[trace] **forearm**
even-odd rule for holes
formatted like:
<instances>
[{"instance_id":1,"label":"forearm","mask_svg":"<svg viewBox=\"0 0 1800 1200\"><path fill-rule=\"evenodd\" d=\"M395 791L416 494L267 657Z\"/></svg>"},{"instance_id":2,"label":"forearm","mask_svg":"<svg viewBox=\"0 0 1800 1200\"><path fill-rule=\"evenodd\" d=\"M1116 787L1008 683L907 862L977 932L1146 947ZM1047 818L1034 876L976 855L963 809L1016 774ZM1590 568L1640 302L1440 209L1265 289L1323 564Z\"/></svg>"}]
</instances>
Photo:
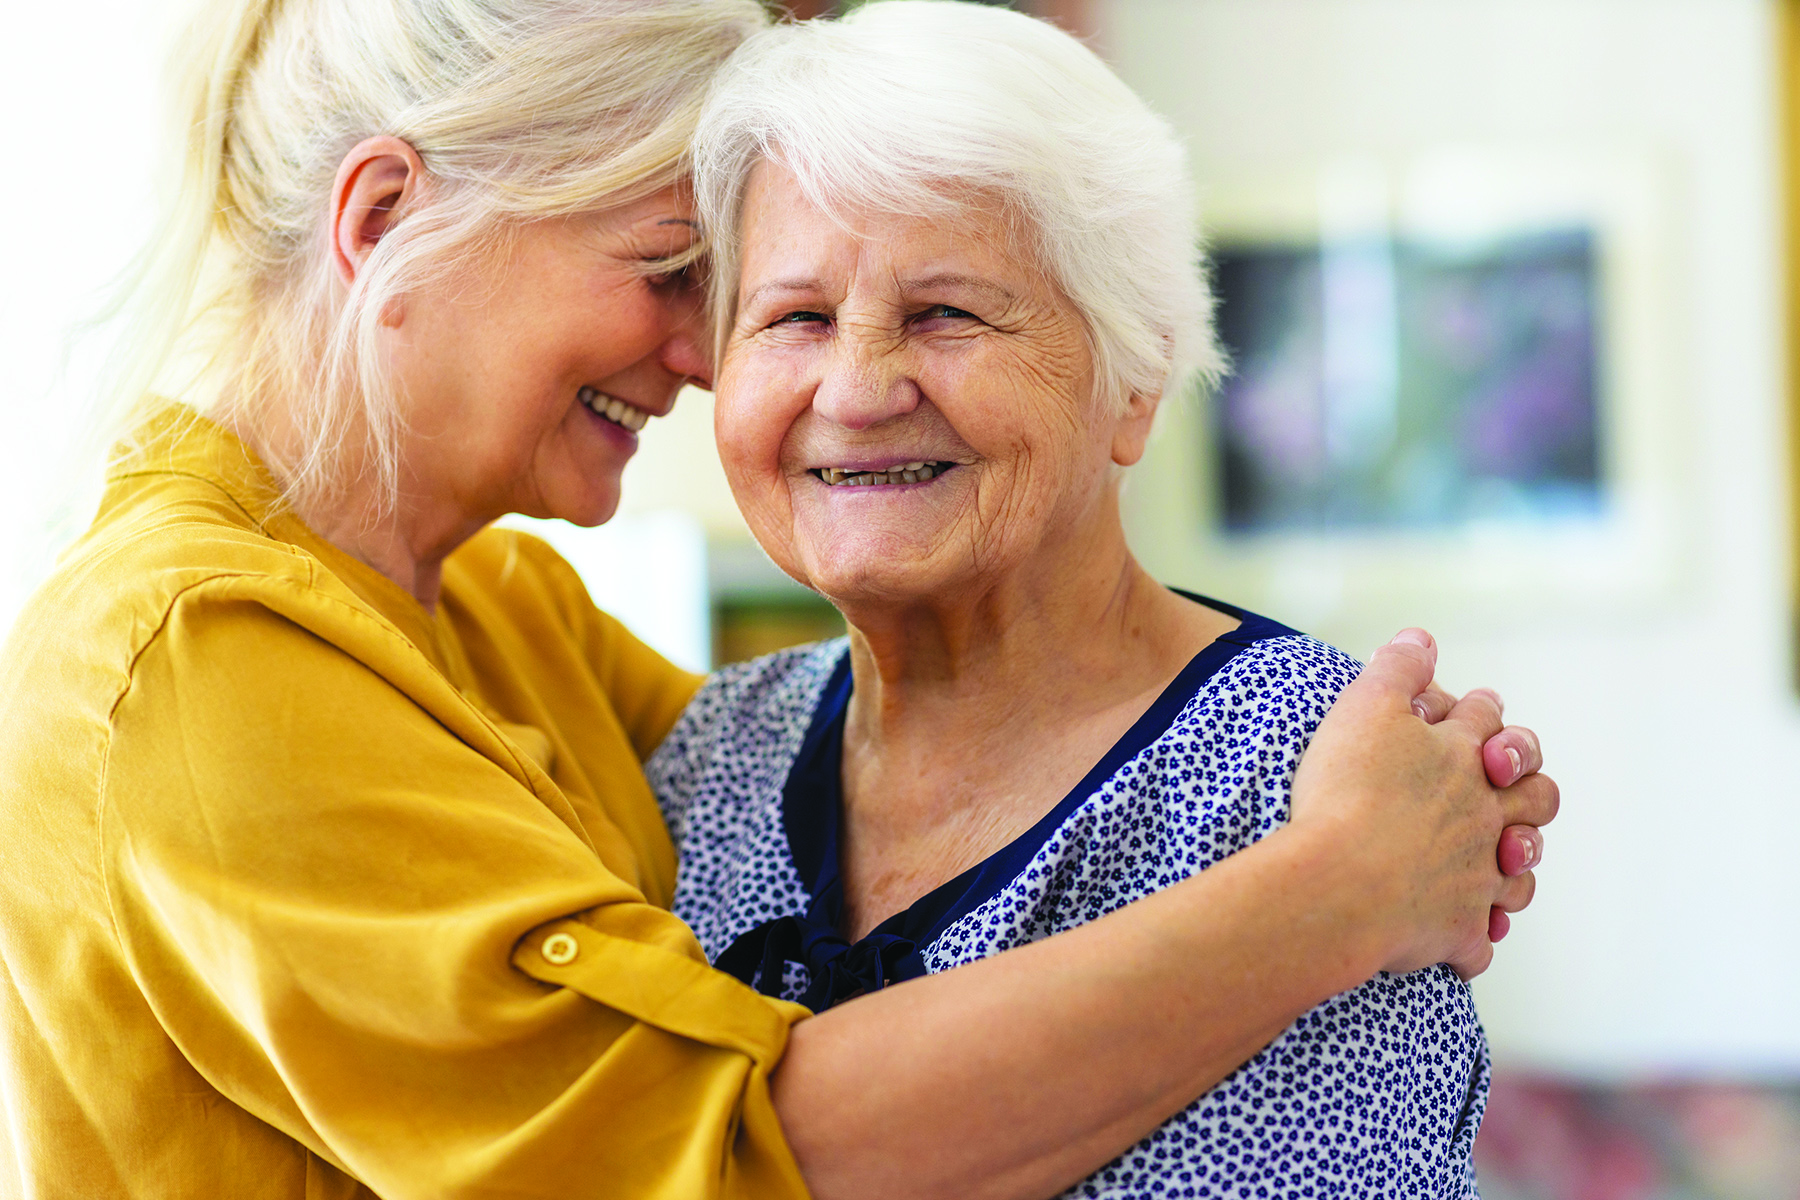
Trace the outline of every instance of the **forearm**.
<instances>
[{"instance_id":1,"label":"forearm","mask_svg":"<svg viewBox=\"0 0 1800 1200\"><path fill-rule=\"evenodd\" d=\"M871 994L796 1026L775 1080L775 1099L786 1133L816 1198L949 1197L995 1200L1049 1197L1102 1166L1241 1065L1304 1011L1371 976L1384 958L1377 931L1324 838L1290 828L1171 888L1073 931L951 971Z\"/></svg>"}]
</instances>

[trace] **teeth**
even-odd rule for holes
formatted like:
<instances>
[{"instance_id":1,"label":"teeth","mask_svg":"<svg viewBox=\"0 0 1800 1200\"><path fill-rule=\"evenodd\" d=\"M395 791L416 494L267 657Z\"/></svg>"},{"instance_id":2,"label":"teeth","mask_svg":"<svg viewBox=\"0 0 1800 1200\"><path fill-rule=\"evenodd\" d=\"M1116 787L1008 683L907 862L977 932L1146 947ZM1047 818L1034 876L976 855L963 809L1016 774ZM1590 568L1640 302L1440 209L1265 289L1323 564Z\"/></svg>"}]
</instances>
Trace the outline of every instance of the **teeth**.
<instances>
[{"instance_id":1,"label":"teeth","mask_svg":"<svg viewBox=\"0 0 1800 1200\"><path fill-rule=\"evenodd\" d=\"M578 390L578 401L598 415L635 432L640 431L646 426L651 414L611 396L606 396L589 386L584 386Z\"/></svg>"},{"instance_id":2,"label":"teeth","mask_svg":"<svg viewBox=\"0 0 1800 1200\"><path fill-rule=\"evenodd\" d=\"M967 465L962 463L941 461L937 462L918 462L902 464L884 472L860 472L843 468L820 468L815 472L828 486L866 486L891 485L929 481L955 465Z\"/></svg>"}]
</instances>

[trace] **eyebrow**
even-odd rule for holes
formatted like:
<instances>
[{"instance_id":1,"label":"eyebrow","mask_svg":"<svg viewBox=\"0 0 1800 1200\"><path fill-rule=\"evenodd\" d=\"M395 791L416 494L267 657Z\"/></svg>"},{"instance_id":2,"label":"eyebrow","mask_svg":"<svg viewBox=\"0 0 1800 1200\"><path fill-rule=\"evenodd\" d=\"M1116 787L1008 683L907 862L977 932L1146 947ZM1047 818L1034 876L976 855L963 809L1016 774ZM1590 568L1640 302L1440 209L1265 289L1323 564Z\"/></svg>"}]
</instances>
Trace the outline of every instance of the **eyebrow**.
<instances>
[{"instance_id":1,"label":"eyebrow","mask_svg":"<svg viewBox=\"0 0 1800 1200\"><path fill-rule=\"evenodd\" d=\"M816 278L793 277L785 279L773 280L759 285L743 301L746 308L768 292L816 292L824 290L822 282Z\"/></svg>"},{"instance_id":2,"label":"eyebrow","mask_svg":"<svg viewBox=\"0 0 1800 1200\"><path fill-rule=\"evenodd\" d=\"M901 285L903 294L908 294L948 287L960 288L986 294L1005 303L1014 303L1017 298L1011 290L987 278L954 272L942 272L920 278L904 280Z\"/></svg>"}]
</instances>

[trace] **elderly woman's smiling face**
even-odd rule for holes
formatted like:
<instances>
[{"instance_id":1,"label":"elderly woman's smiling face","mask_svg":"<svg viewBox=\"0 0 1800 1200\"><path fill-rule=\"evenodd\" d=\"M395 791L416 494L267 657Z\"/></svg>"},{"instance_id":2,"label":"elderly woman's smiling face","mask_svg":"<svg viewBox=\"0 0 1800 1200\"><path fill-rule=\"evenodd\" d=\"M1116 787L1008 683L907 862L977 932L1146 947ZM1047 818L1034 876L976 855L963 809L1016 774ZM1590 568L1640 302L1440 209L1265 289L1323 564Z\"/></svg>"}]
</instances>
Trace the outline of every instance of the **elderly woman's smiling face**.
<instances>
[{"instance_id":1,"label":"elderly woman's smiling face","mask_svg":"<svg viewBox=\"0 0 1800 1200\"><path fill-rule=\"evenodd\" d=\"M1002 213L974 206L962 220L861 213L851 229L810 203L791 174L766 162L751 177L745 200L738 309L718 376L717 433L727 476L753 530L778 565L840 603L929 601L1080 552L1084 532L1117 527L1117 465L1136 461L1147 435L1155 401L1138 398L1122 409L1096 397L1092 357L1082 320Z\"/></svg>"}]
</instances>

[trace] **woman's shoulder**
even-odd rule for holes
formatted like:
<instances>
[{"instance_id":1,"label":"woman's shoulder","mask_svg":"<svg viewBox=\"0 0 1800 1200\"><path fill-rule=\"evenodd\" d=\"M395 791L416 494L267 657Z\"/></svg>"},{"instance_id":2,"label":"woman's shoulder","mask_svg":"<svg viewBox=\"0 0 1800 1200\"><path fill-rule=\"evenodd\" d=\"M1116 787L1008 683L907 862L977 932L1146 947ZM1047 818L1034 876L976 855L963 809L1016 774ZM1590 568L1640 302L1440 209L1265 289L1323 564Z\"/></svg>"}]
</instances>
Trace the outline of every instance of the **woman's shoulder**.
<instances>
[{"instance_id":1,"label":"woman's shoulder","mask_svg":"<svg viewBox=\"0 0 1800 1200\"><path fill-rule=\"evenodd\" d=\"M115 485L90 528L74 543L19 613L0 657L0 721L19 704L86 716L103 729L147 661L158 656L178 659L192 698L213 694L206 682L220 673L256 671L299 648L317 644L336 648L345 670L392 681L420 676L425 661L405 633L305 546L289 540L206 478L156 471ZM265 677L271 687L285 678L277 668Z\"/></svg>"},{"instance_id":2,"label":"woman's shoulder","mask_svg":"<svg viewBox=\"0 0 1800 1200\"><path fill-rule=\"evenodd\" d=\"M680 757L700 748L740 742L750 746L768 740L771 734L798 727L802 733L810 723L822 692L847 657L848 639L840 638L788 648L756 659L725 665L706 678L652 763Z\"/></svg>"},{"instance_id":3,"label":"woman's shoulder","mask_svg":"<svg viewBox=\"0 0 1800 1200\"><path fill-rule=\"evenodd\" d=\"M103 511L92 527L75 542L22 608L9 641L7 660L79 648L128 662L166 628L171 613L186 601L226 589L242 597L312 588L316 580L316 564L298 548L268 536L248 518L195 482L195 486L168 488L155 503L120 511Z\"/></svg>"},{"instance_id":4,"label":"woman's shoulder","mask_svg":"<svg viewBox=\"0 0 1800 1200\"><path fill-rule=\"evenodd\" d=\"M492 524L466 541L444 560L441 603L453 623L507 624L536 642L573 640L585 657L604 659L618 655L624 643L643 649L622 621L596 606L576 568L545 540L527 531ZM686 692L691 695L696 679L690 676Z\"/></svg>"},{"instance_id":5,"label":"woman's shoulder","mask_svg":"<svg viewBox=\"0 0 1800 1200\"><path fill-rule=\"evenodd\" d=\"M1159 710L1147 715L1141 738L1124 747L1132 757L1111 774L1103 790L1121 802L1135 795L1157 808L1164 793L1206 797L1207 819L1251 819L1270 828L1285 819L1286 793L1299 758L1332 705L1363 668L1356 659L1325 641L1249 616L1242 625L1199 654L1166 693Z\"/></svg>"},{"instance_id":6,"label":"woman's shoulder","mask_svg":"<svg viewBox=\"0 0 1800 1200\"><path fill-rule=\"evenodd\" d=\"M1293 707L1297 711L1329 706L1360 673L1364 665L1353 656L1331 644L1263 618L1249 616L1239 630L1220 640L1235 643L1234 651L1208 679L1194 690L1233 706Z\"/></svg>"},{"instance_id":7,"label":"woman's shoulder","mask_svg":"<svg viewBox=\"0 0 1800 1200\"><path fill-rule=\"evenodd\" d=\"M689 711L699 718L702 708L722 715L728 713L745 716L803 704L810 710L827 681L846 663L849 639L841 637L792 647L744 661L723 665L709 677Z\"/></svg>"},{"instance_id":8,"label":"woman's shoulder","mask_svg":"<svg viewBox=\"0 0 1800 1200\"><path fill-rule=\"evenodd\" d=\"M466 541L443 561L443 596L448 608L542 609L567 630L580 630L598 613L608 629L618 623L594 606L576 569L543 539L522 530L490 525Z\"/></svg>"},{"instance_id":9,"label":"woman's shoulder","mask_svg":"<svg viewBox=\"0 0 1800 1200\"><path fill-rule=\"evenodd\" d=\"M122 722L140 721L147 709L190 716L204 709L243 730L279 723L281 705L297 685L296 653L327 669L337 667L326 688L332 704L344 706L357 677L348 657L318 654L324 646L354 647L365 658L381 657L383 640L398 645L399 636L360 613L349 591L332 592L330 580L303 551L268 536L198 484L164 489L157 502L128 512L108 511L78 540L19 612L0 657L0 786L44 804L79 805L122 760L116 736ZM203 737L186 744L133 742L132 760L212 753L221 743ZM399 673L363 671L374 691ZM268 706L262 714L247 707L252 701Z\"/></svg>"},{"instance_id":10,"label":"woman's shoulder","mask_svg":"<svg viewBox=\"0 0 1800 1200\"><path fill-rule=\"evenodd\" d=\"M707 679L645 768L672 829L679 839L692 798L700 792L719 793L720 800L762 792L767 781L786 775L815 716L822 695L836 673L845 668L848 640L841 638L799 646L720 668Z\"/></svg>"},{"instance_id":11,"label":"woman's shoulder","mask_svg":"<svg viewBox=\"0 0 1800 1200\"><path fill-rule=\"evenodd\" d=\"M1361 671L1363 664L1342 650L1266 615L1175 588L1184 598L1238 620L1238 624L1202 649L1178 676L1169 691L1182 693L1181 699L1216 703L1270 705L1286 700L1297 703L1323 701L1326 708Z\"/></svg>"}]
</instances>

